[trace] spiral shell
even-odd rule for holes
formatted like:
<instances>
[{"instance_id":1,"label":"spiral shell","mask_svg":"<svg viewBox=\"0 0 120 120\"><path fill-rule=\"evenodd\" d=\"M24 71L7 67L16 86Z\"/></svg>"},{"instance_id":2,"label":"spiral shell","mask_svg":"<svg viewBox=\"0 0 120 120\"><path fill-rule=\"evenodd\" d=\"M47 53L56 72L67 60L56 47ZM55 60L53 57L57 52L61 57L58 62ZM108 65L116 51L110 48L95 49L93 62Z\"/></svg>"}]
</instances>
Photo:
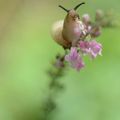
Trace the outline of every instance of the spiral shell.
<instances>
[{"instance_id":1,"label":"spiral shell","mask_svg":"<svg viewBox=\"0 0 120 120\"><path fill-rule=\"evenodd\" d=\"M51 34L53 38L57 43L65 48L69 47L71 43L68 41L64 39L62 34L64 21L63 20L59 20L61 21L58 21L55 23L53 25Z\"/></svg>"}]
</instances>

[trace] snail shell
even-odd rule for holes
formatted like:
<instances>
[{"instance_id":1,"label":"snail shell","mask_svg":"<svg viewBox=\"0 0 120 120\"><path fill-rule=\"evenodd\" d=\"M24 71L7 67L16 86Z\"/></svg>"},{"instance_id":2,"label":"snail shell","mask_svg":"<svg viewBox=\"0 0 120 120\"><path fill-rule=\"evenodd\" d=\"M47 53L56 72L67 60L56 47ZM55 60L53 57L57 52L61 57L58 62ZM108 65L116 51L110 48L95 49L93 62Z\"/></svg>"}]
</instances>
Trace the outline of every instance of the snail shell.
<instances>
[{"instance_id":1,"label":"snail shell","mask_svg":"<svg viewBox=\"0 0 120 120\"><path fill-rule=\"evenodd\" d=\"M53 38L57 43L66 48L70 46L71 43L63 38L63 33L62 35L64 21L63 20L59 20L61 21L58 21L55 23L53 25L51 34Z\"/></svg>"}]
</instances>

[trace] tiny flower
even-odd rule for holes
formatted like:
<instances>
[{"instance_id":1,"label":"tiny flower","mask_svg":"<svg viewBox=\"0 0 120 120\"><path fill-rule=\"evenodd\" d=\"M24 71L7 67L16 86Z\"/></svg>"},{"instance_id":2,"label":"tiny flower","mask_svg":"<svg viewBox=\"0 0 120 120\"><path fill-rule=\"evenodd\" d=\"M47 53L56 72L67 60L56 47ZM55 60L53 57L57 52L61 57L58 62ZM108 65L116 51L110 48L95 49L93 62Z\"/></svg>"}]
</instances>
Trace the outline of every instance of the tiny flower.
<instances>
[{"instance_id":1,"label":"tiny flower","mask_svg":"<svg viewBox=\"0 0 120 120\"><path fill-rule=\"evenodd\" d=\"M78 58L78 54L77 49L78 48L72 47L69 55L66 55L65 58L66 61L74 61Z\"/></svg>"},{"instance_id":2,"label":"tiny flower","mask_svg":"<svg viewBox=\"0 0 120 120\"><path fill-rule=\"evenodd\" d=\"M102 52L101 54L102 50L102 46L99 42L98 44L95 40L92 40L90 43L91 52L91 56L94 58L98 55L102 55Z\"/></svg>"},{"instance_id":3,"label":"tiny flower","mask_svg":"<svg viewBox=\"0 0 120 120\"><path fill-rule=\"evenodd\" d=\"M85 55L89 53L90 51L90 47L89 49L90 45L88 41L80 41L80 42L79 46L81 51L82 51L83 55Z\"/></svg>"},{"instance_id":4,"label":"tiny flower","mask_svg":"<svg viewBox=\"0 0 120 120\"><path fill-rule=\"evenodd\" d=\"M102 49L102 45L99 43L98 43L94 40L90 41L80 41L80 48L83 54L86 55L86 54L90 55L91 58L95 58L98 56L96 55L101 55Z\"/></svg>"},{"instance_id":5,"label":"tiny flower","mask_svg":"<svg viewBox=\"0 0 120 120\"><path fill-rule=\"evenodd\" d=\"M84 62L83 62L81 57L77 51L77 48L73 47L72 47L69 54L65 56L65 60L70 63L71 67L72 67L79 71L81 69L84 67Z\"/></svg>"},{"instance_id":6,"label":"tiny flower","mask_svg":"<svg viewBox=\"0 0 120 120\"><path fill-rule=\"evenodd\" d=\"M85 25L89 25L91 22L91 20L89 14L85 14L82 16L82 20Z\"/></svg>"},{"instance_id":7,"label":"tiny flower","mask_svg":"<svg viewBox=\"0 0 120 120\"><path fill-rule=\"evenodd\" d=\"M78 21L79 23L79 27L81 31L82 34L81 33L81 37L83 35L86 35L86 31L87 32L85 27L86 27L84 23L82 21Z\"/></svg>"}]
</instances>

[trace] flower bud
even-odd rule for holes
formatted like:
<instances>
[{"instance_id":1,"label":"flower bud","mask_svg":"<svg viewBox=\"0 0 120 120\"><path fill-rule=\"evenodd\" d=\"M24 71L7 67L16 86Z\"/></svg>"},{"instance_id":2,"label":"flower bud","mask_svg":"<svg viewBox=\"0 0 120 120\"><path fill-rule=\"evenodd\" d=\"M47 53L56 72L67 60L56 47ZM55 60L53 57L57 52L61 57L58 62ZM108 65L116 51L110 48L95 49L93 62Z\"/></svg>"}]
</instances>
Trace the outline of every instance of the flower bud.
<instances>
[{"instance_id":1,"label":"flower bud","mask_svg":"<svg viewBox=\"0 0 120 120\"><path fill-rule=\"evenodd\" d=\"M91 29L90 33L91 37L96 38L94 37L98 37L101 33L101 28L99 26L95 26Z\"/></svg>"},{"instance_id":2,"label":"flower bud","mask_svg":"<svg viewBox=\"0 0 120 120\"><path fill-rule=\"evenodd\" d=\"M91 23L91 20L89 14L85 14L82 16L82 20L85 25L87 25Z\"/></svg>"},{"instance_id":3,"label":"flower bud","mask_svg":"<svg viewBox=\"0 0 120 120\"><path fill-rule=\"evenodd\" d=\"M95 17L96 21L100 21L102 18L103 20L104 14L102 10L97 10L96 13L96 19Z\"/></svg>"},{"instance_id":4,"label":"flower bud","mask_svg":"<svg viewBox=\"0 0 120 120\"><path fill-rule=\"evenodd\" d=\"M64 58L59 55L56 56L56 61L54 65L57 67L55 68L63 68L64 66Z\"/></svg>"}]
</instances>

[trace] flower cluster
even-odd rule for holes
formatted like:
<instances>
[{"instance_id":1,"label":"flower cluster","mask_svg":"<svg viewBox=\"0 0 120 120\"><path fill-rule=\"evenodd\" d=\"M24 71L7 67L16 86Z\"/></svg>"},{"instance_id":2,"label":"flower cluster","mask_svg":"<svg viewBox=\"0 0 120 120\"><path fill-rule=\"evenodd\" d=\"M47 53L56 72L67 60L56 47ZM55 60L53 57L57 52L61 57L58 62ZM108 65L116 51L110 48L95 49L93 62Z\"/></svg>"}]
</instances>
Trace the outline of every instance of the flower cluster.
<instances>
[{"instance_id":1,"label":"flower cluster","mask_svg":"<svg viewBox=\"0 0 120 120\"><path fill-rule=\"evenodd\" d=\"M65 61L67 61L70 65L73 68L79 71L80 70L85 66L85 64L83 60L83 56L88 55L92 59L96 58L98 55L102 55L102 45L95 40L95 38L99 36L101 33L101 28L100 24L97 24L97 21L99 21L98 16L100 19L101 14L96 13L96 20L95 18L96 22L95 23L91 22L91 19L89 15L88 14L84 14L82 17L82 21L80 21L82 24L82 31L81 33L85 32L83 33L85 34L81 34L80 39L76 44L77 45L71 46L71 47L67 55L65 55Z\"/></svg>"},{"instance_id":2,"label":"flower cluster","mask_svg":"<svg viewBox=\"0 0 120 120\"><path fill-rule=\"evenodd\" d=\"M97 57L97 55L101 55L102 47L103 46L99 43L98 43L94 40L90 41L80 41L79 46L77 47L71 47L69 54L68 54L65 56L65 60L70 63L71 67L72 67L79 71L80 70L85 66L85 64L83 60L82 61L82 56L87 55L88 55L93 59Z\"/></svg>"},{"instance_id":3,"label":"flower cluster","mask_svg":"<svg viewBox=\"0 0 120 120\"><path fill-rule=\"evenodd\" d=\"M96 58L97 55L101 55L102 47L102 45L94 40L90 41L80 41L80 48L82 52L82 53L86 55L87 54L91 56L91 58Z\"/></svg>"}]
</instances>

